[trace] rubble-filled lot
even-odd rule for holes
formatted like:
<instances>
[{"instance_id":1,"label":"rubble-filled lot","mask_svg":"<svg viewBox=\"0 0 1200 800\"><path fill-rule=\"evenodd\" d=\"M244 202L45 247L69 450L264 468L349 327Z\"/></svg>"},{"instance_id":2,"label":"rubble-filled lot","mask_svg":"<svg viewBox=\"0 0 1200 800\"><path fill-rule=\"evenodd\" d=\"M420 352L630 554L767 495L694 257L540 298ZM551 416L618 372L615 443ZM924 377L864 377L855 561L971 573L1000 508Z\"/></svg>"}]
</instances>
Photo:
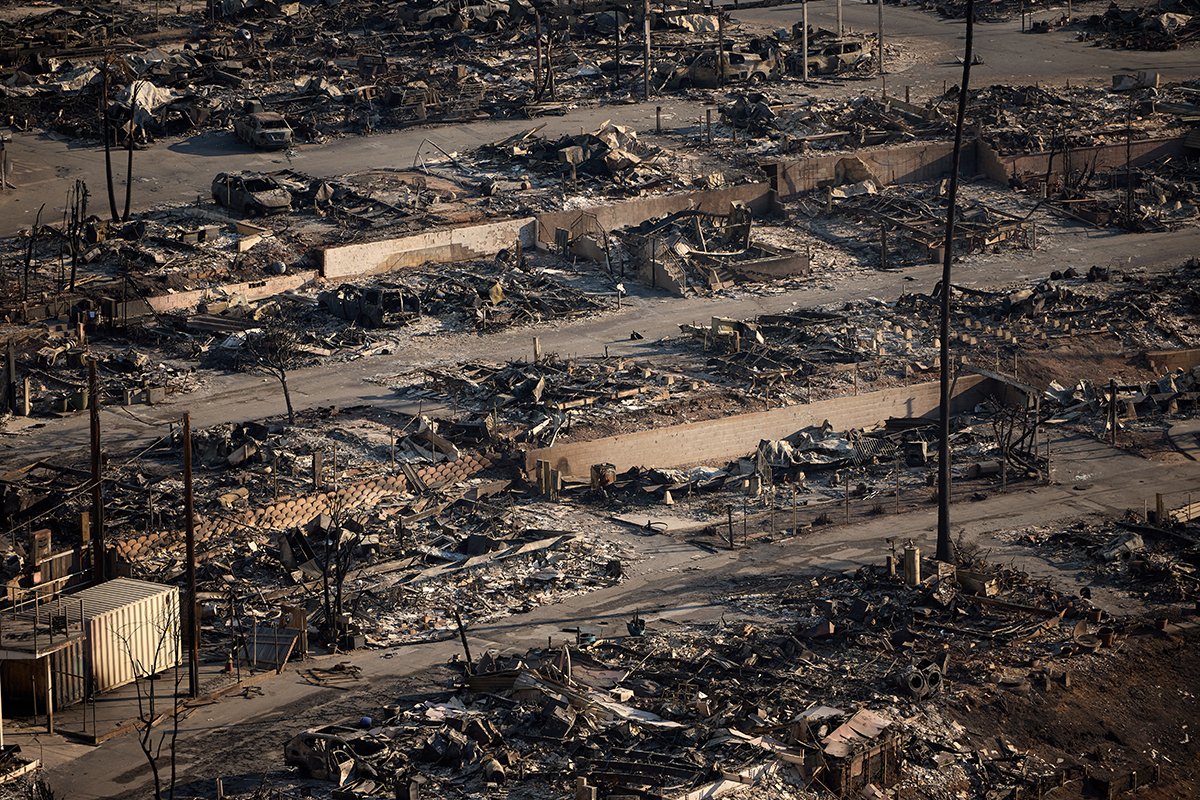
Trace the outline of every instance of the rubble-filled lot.
<instances>
[{"instance_id":1,"label":"rubble-filled lot","mask_svg":"<svg viewBox=\"0 0 1200 800\"><path fill-rule=\"evenodd\" d=\"M561 113L583 103L624 101L643 92L643 67L655 92L691 92L730 83L795 82L805 71L828 78L872 73L876 50L870 36L813 30L805 57L797 30L765 38L745 34L727 13L688 4L652 4L649 23L653 45L651 62L645 65L642 8L634 3L610 8L564 3L499 2L462 7L426 0L397 6L384 14L368 3L320 4L218 3L209 10L176 8L62 7L0 22L0 87L19 128L45 128L73 139L109 139L142 147L159 138L233 127L247 111L247 101L283 115L297 142L440 122ZM720 38L728 54L719 66L712 48Z\"/></svg>"},{"instance_id":2,"label":"rubble-filled lot","mask_svg":"<svg viewBox=\"0 0 1200 800\"><path fill-rule=\"evenodd\" d=\"M1051 558L1069 562L1087 576L1093 590L1102 587L1133 596L1167 614L1194 599L1200 592L1200 542L1197 538L1194 521L1200 514L1200 501L1193 505L1185 503L1177 509L1164 509L1164 519L1151 522L1137 518L1135 513L1125 520L1083 519L1071 525L1022 529L1007 532L1000 538L1036 552L1042 558Z\"/></svg>"},{"instance_id":3,"label":"rubble-filled lot","mask_svg":"<svg viewBox=\"0 0 1200 800\"><path fill-rule=\"evenodd\" d=\"M1194 780L1186 727L1195 703L1185 680L1179 696L1155 696L1149 687L1169 670L1185 670L1195 633L1189 629L1158 632L1136 618L1113 619L1082 597L983 561L922 576L867 566L852 574L746 575L714 588L712 619L679 619L642 612L625 620L626 631L582 619L546 646L519 653L490 652L456 664L455 688L388 705L365 705L357 723L294 733L263 780L263 790L374 798L396 790L462 794L502 791L512 797L627 795L678 798L733 791L756 797L803 798L893 796L908 798L985 797L1028 791L1057 799L1123 792L1136 781L1145 796L1166 797ZM901 548L894 563L920 564L918 554ZM1164 712L1149 724L1139 705Z\"/></svg>"},{"instance_id":4,"label":"rubble-filled lot","mask_svg":"<svg viewBox=\"0 0 1200 800\"><path fill-rule=\"evenodd\" d=\"M524 359L504 364L477 363L442 365L380 379L411 402L446 403L511 430L515 442L531 445L595 438L622 432L715 418L736 408L755 410L854 394L933 378L937 367L936 297L914 292L890 301L861 301L818 309L800 309L743 320L714 318L707 324L682 324L680 336L660 341L652 358L565 357L548 354L534 362ZM999 292L957 287L958 329L952 335L952 353L960 364L1008 375L1047 393L1060 419L1104 427L1107 404L1102 393L1109 379L1117 379L1121 423L1153 413L1187 414L1194 404L1191 372L1158 369L1147 354L1195 346L1198 338L1193 263L1154 278L1097 267L1084 276L1074 271ZM747 407L747 397L761 404Z\"/></svg>"},{"instance_id":5,"label":"rubble-filled lot","mask_svg":"<svg viewBox=\"0 0 1200 800\"><path fill-rule=\"evenodd\" d=\"M1084 30L1080 35L1082 39L1117 49L1158 51L1192 47L1200 40L1200 7L1194 1L1185 0L1161 8L1132 6L1123 8L1115 2L1102 13L1089 15L1084 22Z\"/></svg>"},{"instance_id":6,"label":"rubble-filled lot","mask_svg":"<svg viewBox=\"0 0 1200 800\"><path fill-rule=\"evenodd\" d=\"M183 796L378 798L476 797L698 800L719 797L911 800L1190 796L1199 779L1190 731L1196 717L1197 506L1167 463L1183 463L1200 392L1200 265L1120 269L1102 247L1129 231L1174 253L1197 221L1199 82L1163 84L1152 68L1114 75L1100 63L1086 85L981 85L967 96L966 177L953 210L944 175L959 97L951 49L927 38L799 27L800 7L746 13L692 3L219 1L200 6L7 6L0 10L0 124L69 143L68 165L35 164L0 153L0 189L25 204L24 230L0 244L0 403L7 462L0 471L1 575L10 605L55 597L105 573L185 588L192 531L205 688L238 689L253 712L224 707L182 733ZM1168 7L1105 11L1070 23L1037 4L1031 37L1061 26L1113 48L1188 47L1197 29L1188 1ZM957 564L931 562L897 531L920 531L937 498L939 428L925 413L942 372L957 382L949 438ZM168 161L212 155L191 204L120 213L121 190L164 179ZM1098 490L1081 454L1103 454L1104 492L1166 476L1174 494L1124 514ZM146 777L116 758L78 771L144 793ZM60 180L111 145L118 180ZM85 440L90 405L102 430L93 465L69 446ZM980 20L1025 17L1030 7L1006 0L980 7ZM937 339L941 292L953 293L950 343ZM956 285L935 286L931 275L949 248ZM42 785L13 789L46 800Z\"/></svg>"},{"instance_id":7,"label":"rubble-filled lot","mask_svg":"<svg viewBox=\"0 0 1200 800\"><path fill-rule=\"evenodd\" d=\"M1001 154L1040 152L1115 143L1172 136L1188 129L1181 115L1189 102L1194 101L1195 81L1165 86L1159 91L1147 92L1151 87L1137 84L1137 78L1130 78L1130 85L1117 88L1017 86L990 85L972 92L969 99L969 114L980 127L985 141ZM943 113L949 113L958 93L950 91L938 104Z\"/></svg>"}]
</instances>

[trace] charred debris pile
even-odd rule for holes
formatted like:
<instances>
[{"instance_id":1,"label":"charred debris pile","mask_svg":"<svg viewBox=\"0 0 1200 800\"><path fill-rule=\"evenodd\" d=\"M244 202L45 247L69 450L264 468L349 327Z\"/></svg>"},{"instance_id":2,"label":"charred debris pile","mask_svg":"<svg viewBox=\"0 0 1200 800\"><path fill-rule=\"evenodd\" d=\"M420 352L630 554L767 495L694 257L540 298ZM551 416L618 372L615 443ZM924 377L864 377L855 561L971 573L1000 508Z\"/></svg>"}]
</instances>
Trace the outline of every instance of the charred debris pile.
<instances>
[{"instance_id":1,"label":"charred debris pile","mask_svg":"<svg viewBox=\"0 0 1200 800\"><path fill-rule=\"evenodd\" d=\"M1034 549L1044 557L1052 556L1070 561L1091 577L1090 585L1128 593L1167 613L1200 597L1200 502L1190 502L1175 508L1164 507L1149 510L1149 519L1141 519L1140 509L1120 520L1084 519L1064 527L1031 527L1008 532L1002 537L1021 546Z\"/></svg>"},{"instance_id":2,"label":"charred debris pile","mask_svg":"<svg viewBox=\"0 0 1200 800\"><path fill-rule=\"evenodd\" d=\"M389 130L419 124L487 118L527 118L605 99L621 100L642 92L642 4L492 2L468 6L430 2L393 4L385 9L370 3L216 3L187 13L176 7L151 14L115 6L65 7L0 24L0 89L18 127L47 129L74 139L101 139L144 146L159 138L232 127L254 101L257 109L282 114L299 141L318 141L331 136ZM650 71L654 92L681 92L733 83L775 82L801 74L803 61L796 32L757 38L742 31L725 12L689 3L655 3L651 9L653 55ZM869 37L813 30L807 56L811 74L829 75L870 72L874 50ZM725 48L719 65L715 52L718 42Z\"/></svg>"},{"instance_id":3,"label":"charred debris pile","mask_svg":"<svg viewBox=\"0 0 1200 800\"><path fill-rule=\"evenodd\" d=\"M529 506L501 441L490 439L488 423L446 422L353 409L307 420L303 428L251 424L219 426L196 432L198 572L207 646L247 668L264 668L251 637L277 642L280 627L291 629L299 648L304 640L349 649L445 638L453 634L452 610L474 622L493 619L618 582L629 557L618 530L578 524L567 510ZM183 580L184 549L179 443L167 441L126 462L111 465L105 498L108 556L115 568L140 578L170 583ZM48 580L61 578L49 565L89 565L91 548L78 537L78 518L91 507L86 474L49 461L6 472L0 484L5 527L19 528L36 519L37 536L10 540L5 577L13 597L40 590L29 574L41 564Z\"/></svg>"},{"instance_id":4,"label":"charred debris pile","mask_svg":"<svg viewBox=\"0 0 1200 800\"><path fill-rule=\"evenodd\" d=\"M888 557L894 568L864 567L853 574L741 579L722 600L726 610L720 622L681 621L642 611L627 620L628 634L580 620L570 639L520 653L492 652L457 664L460 675L453 690L381 708L364 708L354 723L299 732L283 747L283 768L268 775L267 786L325 797L362 797L501 790L513 797L637 797L679 800L746 788L763 797L855 797L898 788L913 798L934 798L946 793L1041 792L1065 786L1076 792L1119 790L1136 770L1142 785L1155 783L1165 765L1128 749L1114 749L1101 764L1086 758L1062 758L1055 747L1011 737L1002 744L970 731L969 710L1032 695L1049 699L1069 695L1092 673L1118 658L1122 642L1145 633L1137 624L1115 622L1089 603L1017 572L981 562L958 568L931 565L909 544Z\"/></svg>"},{"instance_id":5,"label":"charred debris pile","mask_svg":"<svg viewBox=\"0 0 1200 800\"><path fill-rule=\"evenodd\" d=\"M1114 1L1103 14L1094 14L1086 18L1081 38L1115 49L1158 51L1194 47L1200 42L1200 5L1194 0L1172 0L1152 7L1122 7Z\"/></svg>"},{"instance_id":6,"label":"charred debris pile","mask_svg":"<svg viewBox=\"0 0 1200 800\"><path fill-rule=\"evenodd\" d=\"M615 305L614 296L597 277L569 273L555 257L536 253L528 257L504 249L494 261L473 262L455 266L443 266L367 283L348 283L316 294L318 318L335 318L369 330L399 328L427 317L438 319L443 329L464 329L486 334L519 325L551 321L562 321L601 312Z\"/></svg>"}]
</instances>

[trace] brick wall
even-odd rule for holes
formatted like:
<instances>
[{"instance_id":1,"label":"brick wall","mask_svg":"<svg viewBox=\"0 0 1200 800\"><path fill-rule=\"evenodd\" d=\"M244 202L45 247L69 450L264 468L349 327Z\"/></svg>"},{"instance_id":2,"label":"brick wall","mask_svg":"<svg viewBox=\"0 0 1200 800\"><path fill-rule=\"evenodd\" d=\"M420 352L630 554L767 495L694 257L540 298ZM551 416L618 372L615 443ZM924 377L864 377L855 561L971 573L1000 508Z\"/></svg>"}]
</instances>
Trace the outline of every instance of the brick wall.
<instances>
[{"instance_id":1,"label":"brick wall","mask_svg":"<svg viewBox=\"0 0 1200 800\"><path fill-rule=\"evenodd\" d=\"M285 498L258 508L234 511L222 516L202 518L196 524L196 540L201 544L212 538L243 533L246 538L253 538L254 534L303 526L323 514L331 514L337 508L343 513L357 513L375 508L383 499L408 491L408 481L403 473L368 478L333 490ZM457 483L488 467L493 463L489 456L478 454L465 454L459 460L421 466L415 470L418 478L429 487L437 487ZM131 562L149 556L160 550L183 546L183 531L162 531L119 539L112 546L120 561Z\"/></svg>"},{"instance_id":2,"label":"brick wall","mask_svg":"<svg viewBox=\"0 0 1200 800\"><path fill-rule=\"evenodd\" d=\"M810 425L819 425L828 420L835 429L864 428L884 421L890 417L920 417L933 413L938 407L939 389L936 381L754 413L639 432L585 442L567 443L528 452L526 458L526 470L532 472L536 460L546 460L566 476L588 476L592 463L613 463L619 471L635 466L671 468L707 463L720 464L752 452L762 439L780 439ZM961 375L957 380L953 405L956 411L972 407L993 391L992 381L979 375Z\"/></svg>"}]
</instances>

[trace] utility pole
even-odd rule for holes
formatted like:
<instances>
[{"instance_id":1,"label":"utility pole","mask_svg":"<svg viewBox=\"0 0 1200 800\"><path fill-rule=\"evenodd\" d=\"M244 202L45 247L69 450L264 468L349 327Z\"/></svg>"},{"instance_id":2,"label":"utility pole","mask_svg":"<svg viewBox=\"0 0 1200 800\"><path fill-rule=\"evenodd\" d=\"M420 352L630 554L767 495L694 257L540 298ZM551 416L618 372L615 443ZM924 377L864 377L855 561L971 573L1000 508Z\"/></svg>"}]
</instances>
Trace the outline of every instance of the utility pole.
<instances>
[{"instance_id":1,"label":"utility pole","mask_svg":"<svg viewBox=\"0 0 1200 800\"><path fill-rule=\"evenodd\" d=\"M112 132L109 107L110 69L109 56L106 52L103 64L103 72L101 102L101 133L104 143L106 182L111 219L114 223L120 220L115 197L112 166L111 139Z\"/></svg>"},{"instance_id":2,"label":"utility pole","mask_svg":"<svg viewBox=\"0 0 1200 800\"><path fill-rule=\"evenodd\" d=\"M651 55L651 23L650 0L643 0L643 36L644 40L643 65L643 99L648 101L651 93L650 73Z\"/></svg>"},{"instance_id":3,"label":"utility pole","mask_svg":"<svg viewBox=\"0 0 1200 800\"><path fill-rule=\"evenodd\" d=\"M12 339L7 343L5 372L6 376L5 395L5 400L4 404L12 414L18 413L16 357L15 345Z\"/></svg>"},{"instance_id":4,"label":"utility pole","mask_svg":"<svg viewBox=\"0 0 1200 800\"><path fill-rule=\"evenodd\" d=\"M93 567L92 572L93 582L99 583L106 578L105 561L106 557L104 538L103 497L101 467L101 440L99 415L100 389L95 358L89 360L89 377L88 388L90 412L91 452L92 507Z\"/></svg>"},{"instance_id":5,"label":"utility pole","mask_svg":"<svg viewBox=\"0 0 1200 800\"><path fill-rule=\"evenodd\" d=\"M836 9L837 31L840 39L844 34L842 7L842 0L836 0Z\"/></svg>"},{"instance_id":6,"label":"utility pole","mask_svg":"<svg viewBox=\"0 0 1200 800\"><path fill-rule=\"evenodd\" d=\"M845 492L844 496L845 512L845 520L848 525L850 519L850 476L849 469L847 469L845 475Z\"/></svg>"},{"instance_id":7,"label":"utility pole","mask_svg":"<svg viewBox=\"0 0 1200 800\"><path fill-rule=\"evenodd\" d=\"M951 174L948 190L948 204L941 284L940 311L940 373L938 495L938 520L936 558L940 561L951 563L955 561L950 529L951 456L950 445L950 352L949 347L953 246L957 196L973 48L973 30L974 0L966 0L966 30L962 80L957 112Z\"/></svg>"},{"instance_id":8,"label":"utility pole","mask_svg":"<svg viewBox=\"0 0 1200 800\"><path fill-rule=\"evenodd\" d=\"M877 6L877 26L879 73L881 77L885 74L884 57L884 27L883 0L876 0ZM969 8L971 7L972 0L968 0Z\"/></svg>"},{"instance_id":9,"label":"utility pole","mask_svg":"<svg viewBox=\"0 0 1200 800\"><path fill-rule=\"evenodd\" d=\"M187 615L188 645L189 696L193 698L198 697L199 679L199 629L196 612L197 602L195 538L194 523L194 498L192 456L192 439L190 423L190 413L184 412L182 424L184 475L184 494L186 565L186 572L188 599Z\"/></svg>"},{"instance_id":10,"label":"utility pole","mask_svg":"<svg viewBox=\"0 0 1200 800\"><path fill-rule=\"evenodd\" d=\"M1131 92L1127 115L1126 140L1126 159L1125 168L1126 190L1125 216L1127 229L1132 230L1132 204L1133 194L1131 166L1132 123L1133 111L1133 96Z\"/></svg>"},{"instance_id":11,"label":"utility pole","mask_svg":"<svg viewBox=\"0 0 1200 800\"><path fill-rule=\"evenodd\" d=\"M127 166L125 200L122 221L128 221L131 211L131 193L135 127L138 91L141 84L135 81L131 85L130 110L127 135Z\"/></svg>"},{"instance_id":12,"label":"utility pole","mask_svg":"<svg viewBox=\"0 0 1200 800\"><path fill-rule=\"evenodd\" d=\"M615 49L614 53L615 69L615 88L618 92L621 88L621 26L619 18L619 13L614 9L615 35Z\"/></svg>"},{"instance_id":13,"label":"utility pole","mask_svg":"<svg viewBox=\"0 0 1200 800\"><path fill-rule=\"evenodd\" d=\"M809 46L808 42L809 28L807 4L807 0L803 0L802 5L802 73L802 80L807 83L809 79L809 65L808 60Z\"/></svg>"},{"instance_id":14,"label":"utility pole","mask_svg":"<svg viewBox=\"0 0 1200 800\"><path fill-rule=\"evenodd\" d=\"M718 85L723 87L725 82L724 67L725 62L724 51L724 12L719 8L717 9L718 25L717 73L717 81Z\"/></svg>"},{"instance_id":15,"label":"utility pole","mask_svg":"<svg viewBox=\"0 0 1200 800\"><path fill-rule=\"evenodd\" d=\"M11 188L16 188L7 180L11 170L6 145L6 141L0 136L0 193Z\"/></svg>"}]
</instances>

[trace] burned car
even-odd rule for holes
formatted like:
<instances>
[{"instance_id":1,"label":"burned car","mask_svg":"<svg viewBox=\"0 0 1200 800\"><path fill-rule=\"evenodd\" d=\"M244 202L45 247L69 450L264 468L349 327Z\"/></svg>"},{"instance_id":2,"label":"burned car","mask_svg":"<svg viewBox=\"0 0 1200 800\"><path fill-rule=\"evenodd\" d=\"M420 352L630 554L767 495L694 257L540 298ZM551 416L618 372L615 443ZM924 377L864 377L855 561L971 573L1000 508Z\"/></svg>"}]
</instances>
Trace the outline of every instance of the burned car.
<instances>
[{"instance_id":1,"label":"burned car","mask_svg":"<svg viewBox=\"0 0 1200 800\"><path fill-rule=\"evenodd\" d=\"M316 779L332 781L340 786L352 778L374 777L375 772L367 760L387 749L387 742L371 736L365 730L344 725L328 725L307 730L293 737L284 746L285 765L298 767L305 776Z\"/></svg>"},{"instance_id":2,"label":"burned car","mask_svg":"<svg viewBox=\"0 0 1200 800\"><path fill-rule=\"evenodd\" d=\"M718 77L717 58L715 52L702 52L686 68L678 70L666 88L715 88L722 83L746 83L755 84L779 78L783 72L783 58L778 51L763 53L730 51L724 53L721 62L722 77Z\"/></svg>"},{"instance_id":3,"label":"burned car","mask_svg":"<svg viewBox=\"0 0 1200 800\"><path fill-rule=\"evenodd\" d=\"M252 173L220 173L214 179L212 185L212 196L214 201L232 211L239 212L248 216L258 216L289 211L291 207L292 197L290 193L279 181L268 175Z\"/></svg>"},{"instance_id":4,"label":"burned car","mask_svg":"<svg viewBox=\"0 0 1200 800\"><path fill-rule=\"evenodd\" d=\"M809 75L841 74L850 71L873 62L873 51L870 47L871 43L865 36L853 34L839 37L834 32L819 28L810 38L807 58ZM788 54L785 59L786 70L789 75L801 76L804 70L802 53L796 51ZM800 41L800 33L794 33L796 41Z\"/></svg>"},{"instance_id":5,"label":"burned car","mask_svg":"<svg viewBox=\"0 0 1200 800\"><path fill-rule=\"evenodd\" d=\"M293 131L282 114L274 112L258 112L248 114L235 121L234 128L235 134L239 140L250 146L261 149L286 149L293 144Z\"/></svg>"}]
</instances>

